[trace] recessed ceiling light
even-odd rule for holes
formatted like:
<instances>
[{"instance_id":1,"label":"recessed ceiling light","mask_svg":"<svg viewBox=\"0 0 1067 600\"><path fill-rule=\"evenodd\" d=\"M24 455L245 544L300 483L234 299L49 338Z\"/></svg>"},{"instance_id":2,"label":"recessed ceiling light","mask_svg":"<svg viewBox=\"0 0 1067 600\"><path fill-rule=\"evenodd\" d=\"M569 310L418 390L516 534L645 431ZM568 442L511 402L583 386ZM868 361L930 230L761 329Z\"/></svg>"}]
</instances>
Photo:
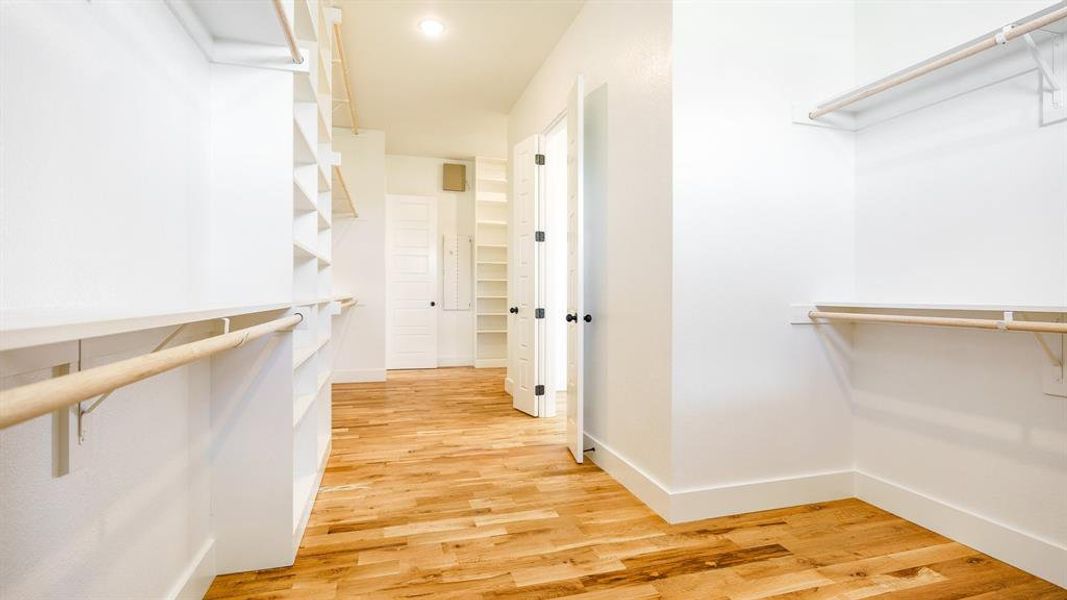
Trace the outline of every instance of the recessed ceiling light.
<instances>
[{"instance_id":1,"label":"recessed ceiling light","mask_svg":"<svg viewBox=\"0 0 1067 600\"><path fill-rule=\"evenodd\" d=\"M439 21L432 19L425 19L419 23L419 30L426 36L432 38L440 37L445 32L445 25Z\"/></svg>"}]
</instances>

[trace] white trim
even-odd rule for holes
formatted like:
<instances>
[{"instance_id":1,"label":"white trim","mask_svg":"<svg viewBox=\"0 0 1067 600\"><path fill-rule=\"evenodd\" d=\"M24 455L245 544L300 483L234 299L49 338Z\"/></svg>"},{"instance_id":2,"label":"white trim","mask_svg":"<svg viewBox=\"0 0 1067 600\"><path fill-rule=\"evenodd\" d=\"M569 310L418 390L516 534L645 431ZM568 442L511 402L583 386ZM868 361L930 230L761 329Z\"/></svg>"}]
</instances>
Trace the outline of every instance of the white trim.
<instances>
[{"instance_id":1,"label":"white trim","mask_svg":"<svg viewBox=\"0 0 1067 600\"><path fill-rule=\"evenodd\" d=\"M855 475L855 496L860 499L901 517L1047 580L1062 587L1067 587L1067 548L983 516L978 515L903 486L857 471Z\"/></svg>"},{"instance_id":2,"label":"white trim","mask_svg":"<svg viewBox=\"0 0 1067 600\"><path fill-rule=\"evenodd\" d=\"M347 383L374 382L381 382L386 381L386 368L378 368L375 369L337 370L333 372L332 383L336 384Z\"/></svg>"},{"instance_id":3,"label":"white trim","mask_svg":"<svg viewBox=\"0 0 1067 600\"><path fill-rule=\"evenodd\" d=\"M438 367L463 367L474 366L475 362L473 356L468 356L464 357L438 357Z\"/></svg>"},{"instance_id":4,"label":"white trim","mask_svg":"<svg viewBox=\"0 0 1067 600\"><path fill-rule=\"evenodd\" d=\"M677 523L854 497L1044 579L1062 587L1067 587L1067 572L1062 568L1067 562L1067 547L893 483L859 471L848 470L717 487L697 488L674 491L594 436L586 434L586 447L595 447L586 456L668 522Z\"/></svg>"},{"instance_id":5,"label":"white trim","mask_svg":"<svg viewBox=\"0 0 1067 600\"><path fill-rule=\"evenodd\" d=\"M166 597L172 599L199 599L205 596L216 574L214 538L208 538L203 544L172 586Z\"/></svg>"},{"instance_id":6,"label":"white trim","mask_svg":"<svg viewBox=\"0 0 1067 600\"><path fill-rule=\"evenodd\" d=\"M507 367L507 358L499 358L497 359L476 359L474 363L476 368L500 368Z\"/></svg>"},{"instance_id":7,"label":"white trim","mask_svg":"<svg viewBox=\"0 0 1067 600\"><path fill-rule=\"evenodd\" d=\"M665 485L591 434L585 432L585 448L595 448L594 452L586 452L585 457L593 462L663 518L669 522L671 494Z\"/></svg>"},{"instance_id":8,"label":"white trim","mask_svg":"<svg viewBox=\"0 0 1067 600\"><path fill-rule=\"evenodd\" d=\"M853 496L853 470L841 471L715 487L696 488L671 492L671 503L670 522L677 523L736 514L781 508L848 498Z\"/></svg>"}]
</instances>

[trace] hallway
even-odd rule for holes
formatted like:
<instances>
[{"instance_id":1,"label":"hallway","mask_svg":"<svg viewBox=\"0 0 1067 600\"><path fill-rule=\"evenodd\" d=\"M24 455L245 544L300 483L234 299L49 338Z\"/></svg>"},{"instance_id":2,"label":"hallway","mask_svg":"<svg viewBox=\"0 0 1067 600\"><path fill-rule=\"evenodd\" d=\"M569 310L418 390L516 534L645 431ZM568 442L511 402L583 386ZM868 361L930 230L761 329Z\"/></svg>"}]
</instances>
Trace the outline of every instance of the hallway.
<instances>
[{"instance_id":1,"label":"hallway","mask_svg":"<svg viewBox=\"0 0 1067 600\"><path fill-rule=\"evenodd\" d=\"M510 397L502 391L503 369L456 368L420 371L392 371L386 383L335 385L333 444L328 466L294 567L216 577L207 598L559 598L685 598L718 599L766 598L784 594L791 598L865 598L877 596L911 598L1067 598L1064 590L862 502L846 500L669 526L593 464L575 465L562 442L563 417L535 420L512 410Z\"/></svg>"}]
</instances>

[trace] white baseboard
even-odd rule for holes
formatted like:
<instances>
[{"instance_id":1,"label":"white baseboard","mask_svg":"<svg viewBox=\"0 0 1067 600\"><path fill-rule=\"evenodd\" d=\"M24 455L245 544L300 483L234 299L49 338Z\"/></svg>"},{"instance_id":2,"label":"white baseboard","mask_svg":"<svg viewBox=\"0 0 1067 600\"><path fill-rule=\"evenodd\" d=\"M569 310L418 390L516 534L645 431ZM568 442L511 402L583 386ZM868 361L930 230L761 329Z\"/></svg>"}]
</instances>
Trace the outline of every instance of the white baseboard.
<instances>
[{"instance_id":1,"label":"white baseboard","mask_svg":"<svg viewBox=\"0 0 1067 600\"><path fill-rule=\"evenodd\" d=\"M469 356L465 357L438 357L438 366L443 368L452 367L474 366L475 362L473 356Z\"/></svg>"},{"instance_id":2,"label":"white baseboard","mask_svg":"<svg viewBox=\"0 0 1067 600\"><path fill-rule=\"evenodd\" d=\"M663 518L669 522L671 498L669 490L655 478L592 435L585 434L585 448L595 448L594 452L585 452L585 458L593 462Z\"/></svg>"},{"instance_id":3,"label":"white baseboard","mask_svg":"<svg viewBox=\"0 0 1067 600\"><path fill-rule=\"evenodd\" d=\"M871 504L1056 584L1067 588L1067 548L925 495L897 484L860 472L855 472L855 496Z\"/></svg>"},{"instance_id":4,"label":"white baseboard","mask_svg":"<svg viewBox=\"0 0 1067 600\"><path fill-rule=\"evenodd\" d=\"M1063 587L1067 587L1067 547L957 507L894 483L857 471L849 470L719 487L673 490L594 436L586 435L587 446L596 450L585 455L668 522L675 523L854 497Z\"/></svg>"},{"instance_id":5,"label":"white baseboard","mask_svg":"<svg viewBox=\"0 0 1067 600\"><path fill-rule=\"evenodd\" d=\"M504 388L506 393L513 396L513 379L506 376L504 384Z\"/></svg>"},{"instance_id":6,"label":"white baseboard","mask_svg":"<svg viewBox=\"0 0 1067 600\"><path fill-rule=\"evenodd\" d=\"M773 509L851 497L853 493L852 470L718 487L698 488L674 491L595 437L587 434L587 447L594 447L596 451L585 454L594 462L668 522L677 523L742 513Z\"/></svg>"},{"instance_id":7,"label":"white baseboard","mask_svg":"<svg viewBox=\"0 0 1067 600\"><path fill-rule=\"evenodd\" d=\"M475 368L501 368L507 366L507 358L500 358L498 359L478 359L474 361Z\"/></svg>"},{"instance_id":8,"label":"white baseboard","mask_svg":"<svg viewBox=\"0 0 1067 600\"><path fill-rule=\"evenodd\" d=\"M379 382L386 381L386 369L381 368L379 369L338 370L333 371L332 383L349 383L372 382Z\"/></svg>"},{"instance_id":9,"label":"white baseboard","mask_svg":"<svg viewBox=\"0 0 1067 600\"><path fill-rule=\"evenodd\" d=\"M808 475L789 478L758 481L733 485L690 489L671 492L671 503L670 522L677 523L757 511L768 510L848 498L853 496L853 472L849 470Z\"/></svg>"},{"instance_id":10,"label":"white baseboard","mask_svg":"<svg viewBox=\"0 0 1067 600\"><path fill-rule=\"evenodd\" d=\"M172 586L166 597L173 600L199 600L205 596L216 574L214 546L215 542L214 538L208 538L202 545L187 567L179 576L177 580Z\"/></svg>"}]
</instances>

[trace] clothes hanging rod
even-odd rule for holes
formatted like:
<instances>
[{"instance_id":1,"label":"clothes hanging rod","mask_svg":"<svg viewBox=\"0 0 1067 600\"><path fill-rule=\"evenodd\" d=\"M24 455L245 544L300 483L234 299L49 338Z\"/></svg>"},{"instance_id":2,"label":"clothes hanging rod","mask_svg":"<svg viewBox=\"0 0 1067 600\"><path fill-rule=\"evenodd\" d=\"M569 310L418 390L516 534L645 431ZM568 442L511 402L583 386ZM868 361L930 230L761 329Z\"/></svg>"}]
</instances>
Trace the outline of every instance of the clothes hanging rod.
<instances>
[{"instance_id":1,"label":"clothes hanging rod","mask_svg":"<svg viewBox=\"0 0 1067 600\"><path fill-rule=\"evenodd\" d=\"M1040 333L1067 334L1067 323L1027 321L965 318L943 317L935 317L865 313L810 311L807 316L812 320L833 320L855 322L888 323L942 327L961 328Z\"/></svg>"},{"instance_id":2,"label":"clothes hanging rod","mask_svg":"<svg viewBox=\"0 0 1067 600\"><path fill-rule=\"evenodd\" d=\"M1010 24L975 41L953 49L935 58L916 65L819 105L809 113L809 118L813 120L830 113L923 76L927 74L1028 34L1061 19L1067 18L1067 2L1061 2L1059 7L1036 14L1030 19Z\"/></svg>"},{"instance_id":3,"label":"clothes hanging rod","mask_svg":"<svg viewBox=\"0 0 1067 600\"><path fill-rule=\"evenodd\" d=\"M333 27L335 44L338 57L337 61L340 65L344 87L346 92L346 100L351 122L351 128L354 134L358 134L358 118L356 110L347 68L347 63L344 51L342 32L342 27L340 22L334 22Z\"/></svg>"},{"instance_id":4,"label":"clothes hanging rod","mask_svg":"<svg viewBox=\"0 0 1067 600\"><path fill-rule=\"evenodd\" d=\"M286 41L294 64L301 64L305 61L296 41L294 32L287 16L281 0L273 0L273 4L278 21Z\"/></svg>"},{"instance_id":5,"label":"clothes hanging rod","mask_svg":"<svg viewBox=\"0 0 1067 600\"><path fill-rule=\"evenodd\" d=\"M236 348L250 341L269 334L294 327L303 320L303 315L298 313L246 328L101 366L6 390L0 392L0 429L35 418L136 382L232 348Z\"/></svg>"}]
</instances>

